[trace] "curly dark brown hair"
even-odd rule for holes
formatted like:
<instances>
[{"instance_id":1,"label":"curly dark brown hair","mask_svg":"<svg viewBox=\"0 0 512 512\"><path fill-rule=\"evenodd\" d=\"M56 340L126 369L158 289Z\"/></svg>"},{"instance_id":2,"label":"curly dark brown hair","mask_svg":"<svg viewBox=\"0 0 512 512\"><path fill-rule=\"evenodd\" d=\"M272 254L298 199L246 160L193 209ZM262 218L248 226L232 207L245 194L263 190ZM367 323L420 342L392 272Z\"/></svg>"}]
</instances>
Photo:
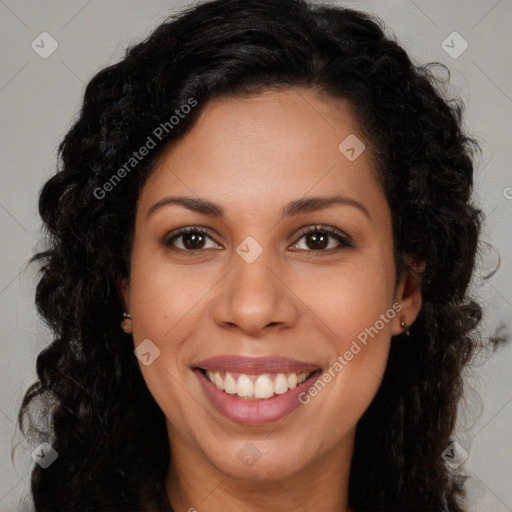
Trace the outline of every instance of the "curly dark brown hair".
<instances>
[{"instance_id":1,"label":"curly dark brown hair","mask_svg":"<svg viewBox=\"0 0 512 512\"><path fill-rule=\"evenodd\" d=\"M126 511L171 510L164 483L171 461L164 415L148 390L132 348L118 325L123 311L117 283L128 274L137 197L161 152L188 132L209 100L218 97L242 97L266 90L302 86L351 102L362 124L391 209L397 276L409 270L408 255L418 255L426 264L421 276L422 308L408 338L393 336L387 368L380 389L358 424L350 478L349 501L354 511L462 512L463 476L447 467L440 454L450 444L463 387L462 369L469 363L478 343L476 331L482 308L469 296L483 214L472 202L473 158L479 144L462 130L463 102L445 97L434 71L439 65L415 65L378 18L351 9L308 3L303 0L217 0L193 6L159 25L146 40L129 48L121 61L98 72L87 85L80 114L59 147L59 171L42 187L38 207L48 235L48 249L31 258L41 266L36 295L37 308L55 337L36 359L38 380L26 392L17 419L23 432L25 416L30 415L30 432L53 446L60 456L47 470L34 464L31 485L36 511ZM193 97L198 105L164 133L155 148L104 195L104 186L156 129ZM42 404L44 412L37 423L30 413L31 405Z\"/></svg>"}]
</instances>

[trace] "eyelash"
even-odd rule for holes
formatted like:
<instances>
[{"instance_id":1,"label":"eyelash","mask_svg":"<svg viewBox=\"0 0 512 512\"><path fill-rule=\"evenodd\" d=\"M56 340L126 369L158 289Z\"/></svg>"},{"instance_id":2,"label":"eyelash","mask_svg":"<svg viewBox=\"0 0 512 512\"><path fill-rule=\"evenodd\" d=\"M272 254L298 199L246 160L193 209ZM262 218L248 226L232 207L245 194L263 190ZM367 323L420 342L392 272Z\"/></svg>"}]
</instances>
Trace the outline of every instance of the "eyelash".
<instances>
[{"instance_id":1,"label":"eyelash","mask_svg":"<svg viewBox=\"0 0 512 512\"><path fill-rule=\"evenodd\" d=\"M333 249L313 250L305 250L305 252L309 252L315 254L327 253L328 254L344 249L354 247L350 237L341 235L335 228L323 225L314 225L303 229L299 232L297 240L294 245L298 245L298 242L305 236L309 234L325 234L335 239L340 243L339 247ZM191 255L196 252L201 252L205 249L190 250L173 247L173 242L182 235L191 233L205 235L213 240L208 230L205 229L198 226L187 226L189 227L182 228L175 232L172 232L164 237L162 244L166 247L173 250L187 253ZM299 250L303 249L295 249Z\"/></svg>"}]
</instances>

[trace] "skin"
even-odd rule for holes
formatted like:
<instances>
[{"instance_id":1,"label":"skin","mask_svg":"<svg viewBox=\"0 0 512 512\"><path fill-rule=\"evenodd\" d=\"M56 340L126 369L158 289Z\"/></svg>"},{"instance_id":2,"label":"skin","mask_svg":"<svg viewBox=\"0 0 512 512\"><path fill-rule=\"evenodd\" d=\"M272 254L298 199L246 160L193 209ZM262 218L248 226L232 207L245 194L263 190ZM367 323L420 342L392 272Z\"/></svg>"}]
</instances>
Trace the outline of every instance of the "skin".
<instances>
[{"instance_id":1,"label":"skin","mask_svg":"<svg viewBox=\"0 0 512 512\"><path fill-rule=\"evenodd\" d=\"M120 283L126 309L131 313L135 348L147 337L162 351L150 366L140 365L146 384L166 416L172 461L166 485L173 510L206 512L229 511L341 511L348 510L348 481L357 423L376 393L387 363L391 336L402 333L401 320L410 326L421 308L421 293L415 281L405 273L396 288L391 219L389 205L377 180L369 146L355 161L349 161L337 148L350 133L365 141L357 122L346 101L323 96L313 90L298 88L267 92L244 98L219 98L207 103L192 130L163 155L141 192L137 206L134 242L130 265L130 277ZM339 355L343 355L361 332L373 325L397 301L403 308L307 405L302 405L281 421L251 427L234 423L220 414L207 399L191 366L192 362L219 355L282 356L313 363L327 370ZM340 194L364 205L369 216L354 206L340 205L282 218L281 210L288 202L310 196L329 196ZM174 203L147 215L152 205L169 195L206 198L226 209L222 219L191 211ZM311 236L300 236L299 230L317 224L330 226L351 237L354 247L346 247L331 236L315 255ZM162 243L166 235L185 225L209 228L210 233L195 250L186 235L174 240L175 249ZM250 235L264 250L254 262L248 264L235 250ZM236 453L249 441L261 452L261 459L250 468L243 464Z\"/></svg>"}]
</instances>

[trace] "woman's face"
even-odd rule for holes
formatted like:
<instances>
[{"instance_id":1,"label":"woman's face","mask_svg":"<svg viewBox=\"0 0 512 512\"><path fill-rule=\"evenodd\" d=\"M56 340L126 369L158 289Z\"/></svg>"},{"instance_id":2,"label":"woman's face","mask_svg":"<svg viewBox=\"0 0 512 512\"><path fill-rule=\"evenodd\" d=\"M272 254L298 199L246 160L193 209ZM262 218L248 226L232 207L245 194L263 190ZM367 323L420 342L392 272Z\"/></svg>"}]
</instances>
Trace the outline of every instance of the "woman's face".
<instances>
[{"instance_id":1,"label":"woman's face","mask_svg":"<svg viewBox=\"0 0 512 512\"><path fill-rule=\"evenodd\" d=\"M218 99L206 104L196 125L180 142L167 151L147 181L138 200L129 285L123 292L133 323L134 344L143 355L139 364L147 385L166 417L174 463L254 480L285 479L329 463L334 470L351 457L356 424L378 390L386 365L391 336L401 332L400 319L412 324L420 305L418 293L402 279L395 290L395 268L390 210L356 120L344 101L321 97L309 89L292 89L239 99ZM191 232L179 235L178 230L193 227Z\"/></svg>"}]
</instances>

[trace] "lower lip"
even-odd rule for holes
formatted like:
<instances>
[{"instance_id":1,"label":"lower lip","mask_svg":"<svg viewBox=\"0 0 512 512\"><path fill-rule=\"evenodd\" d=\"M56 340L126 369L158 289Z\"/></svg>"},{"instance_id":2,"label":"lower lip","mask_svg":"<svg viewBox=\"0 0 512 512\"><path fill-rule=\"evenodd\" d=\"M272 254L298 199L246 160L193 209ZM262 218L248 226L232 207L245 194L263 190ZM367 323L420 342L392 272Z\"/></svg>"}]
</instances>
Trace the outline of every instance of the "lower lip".
<instances>
[{"instance_id":1,"label":"lower lip","mask_svg":"<svg viewBox=\"0 0 512 512\"><path fill-rule=\"evenodd\" d=\"M284 418L301 405L298 398L301 393L307 391L316 380L321 375L321 371L317 371L308 379L303 383L281 395L278 395L272 398L261 400L246 400L232 396L220 390L214 384L213 385L200 369L194 369L207 396L218 411L230 420L242 424L253 425L270 423Z\"/></svg>"}]
</instances>

